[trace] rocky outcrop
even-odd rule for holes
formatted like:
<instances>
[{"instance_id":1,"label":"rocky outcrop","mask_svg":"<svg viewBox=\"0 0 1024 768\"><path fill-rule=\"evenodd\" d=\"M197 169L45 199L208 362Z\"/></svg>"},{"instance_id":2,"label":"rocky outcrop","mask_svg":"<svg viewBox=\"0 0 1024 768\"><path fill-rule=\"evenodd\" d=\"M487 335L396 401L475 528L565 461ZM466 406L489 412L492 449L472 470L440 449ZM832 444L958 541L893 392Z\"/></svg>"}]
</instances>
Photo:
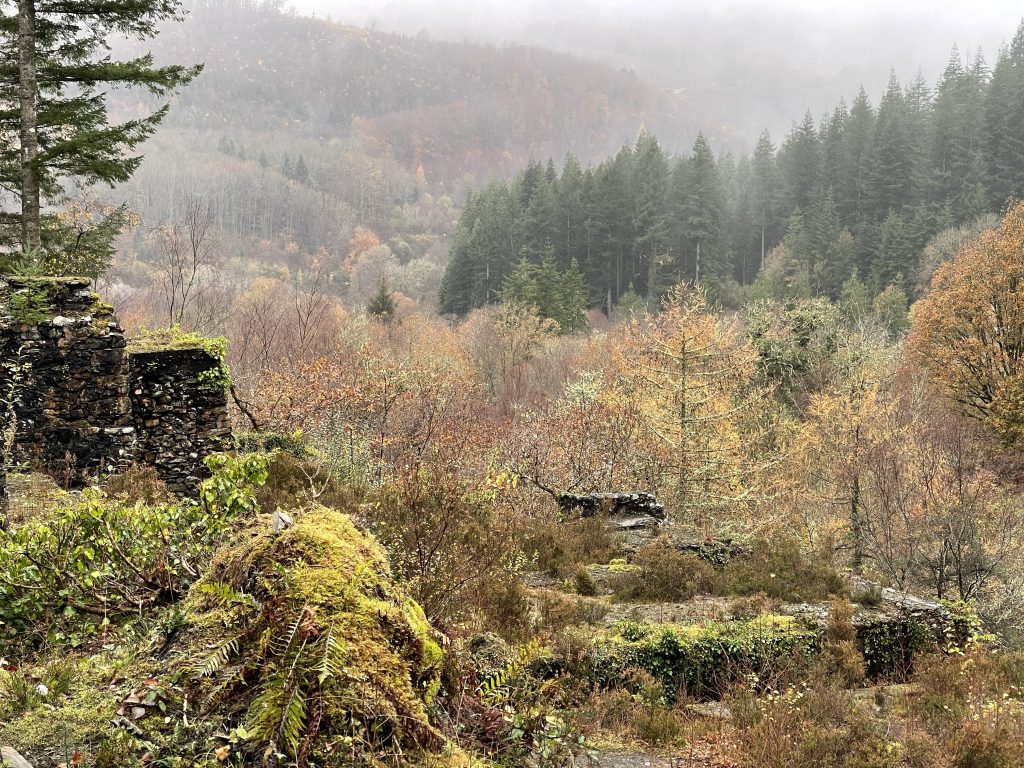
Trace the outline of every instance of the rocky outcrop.
<instances>
[{"instance_id":1,"label":"rocky outcrop","mask_svg":"<svg viewBox=\"0 0 1024 768\"><path fill-rule=\"evenodd\" d=\"M617 535L620 550L626 553L632 553L657 536L666 515L664 508L652 493L599 493L583 495L561 494L557 498L563 517L567 520L585 518L600 518L608 530Z\"/></svg>"},{"instance_id":2,"label":"rocky outcrop","mask_svg":"<svg viewBox=\"0 0 1024 768\"><path fill-rule=\"evenodd\" d=\"M749 555L751 551L750 547L742 542L729 538L709 538L698 540L673 540L673 547L681 552L692 554L715 566L724 566L734 558Z\"/></svg>"},{"instance_id":3,"label":"rocky outcrop","mask_svg":"<svg viewBox=\"0 0 1024 768\"><path fill-rule=\"evenodd\" d=\"M584 495L561 494L558 498L559 507L566 516L593 517L604 517L610 526L622 530L642 528L657 528L665 519L665 510L652 493L597 493Z\"/></svg>"},{"instance_id":4,"label":"rocky outcrop","mask_svg":"<svg viewBox=\"0 0 1024 768\"><path fill-rule=\"evenodd\" d=\"M870 602L856 604L852 622L871 677L876 678L890 675L903 676L912 668L915 657L933 648L963 647L973 630L970 616L953 610L945 604L920 598L903 591L880 586L859 577L849 577L851 590L855 596L870 596ZM829 618L828 604L788 604L781 607L781 612L813 625L826 626Z\"/></svg>"},{"instance_id":5,"label":"rocky outcrop","mask_svg":"<svg viewBox=\"0 0 1024 768\"><path fill-rule=\"evenodd\" d=\"M200 344L181 349L150 346L143 350L130 350L111 307L100 301L86 278L5 278L0 279L0 359L4 367L4 386L0 393L0 402L13 391L16 428L10 453L0 464L21 465L50 475L63 485L76 486L135 461L151 462L165 481L178 492L194 492L197 479L205 475L204 457L227 446L230 432L220 361ZM6 407L0 410L0 434L10 421ZM0 469L0 497L4 496L4 477Z\"/></svg>"}]
</instances>

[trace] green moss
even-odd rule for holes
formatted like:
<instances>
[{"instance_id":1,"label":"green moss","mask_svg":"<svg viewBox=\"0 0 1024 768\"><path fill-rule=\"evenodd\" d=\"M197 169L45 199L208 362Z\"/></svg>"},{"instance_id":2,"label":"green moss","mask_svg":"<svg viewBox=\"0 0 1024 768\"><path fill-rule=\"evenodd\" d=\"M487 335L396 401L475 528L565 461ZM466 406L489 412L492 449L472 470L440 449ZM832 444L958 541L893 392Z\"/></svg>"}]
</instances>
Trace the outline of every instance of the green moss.
<instances>
[{"instance_id":1,"label":"green moss","mask_svg":"<svg viewBox=\"0 0 1024 768\"><path fill-rule=\"evenodd\" d=\"M735 681L800 662L816 651L819 641L819 631L799 626L790 616L762 616L752 620L700 625L655 625L623 621L613 630L597 637L592 642L590 672L601 684L622 684L629 680L634 670L642 670L659 681L670 698L685 695L700 697L716 697Z\"/></svg>"},{"instance_id":2,"label":"green moss","mask_svg":"<svg viewBox=\"0 0 1024 768\"><path fill-rule=\"evenodd\" d=\"M267 530L217 555L208 577L194 590L187 603L195 633L189 646L215 648L225 640L225 627L246 627L233 641L223 661L231 676L224 680L216 673L192 679L200 700L225 695L225 683L242 722L262 749L272 736L265 727L280 720L280 702L302 697L307 708L322 706L321 735L350 736L385 749L400 746L404 750L437 750L445 741L430 723L426 707L438 690L442 649L421 608L398 588L392 580L384 551L374 539L358 531L346 515L322 507L299 513L295 525L276 535ZM288 754L293 750L285 738L277 747ZM328 753L322 753L317 763L331 765ZM317 755L322 742L316 740L311 754ZM237 681L244 678L248 684L237 688Z\"/></svg>"},{"instance_id":3,"label":"green moss","mask_svg":"<svg viewBox=\"0 0 1024 768\"><path fill-rule=\"evenodd\" d=\"M134 739L113 725L122 701L149 673L148 659L144 661L129 647L119 647L114 650L104 651L86 659L70 660L63 654L55 654L49 664L66 666L70 687L62 691L42 672L43 667L33 670L40 680L47 681L51 689L46 696L41 696L32 708L16 717L0 719L0 743L12 746L38 768L66 763L70 766L73 753L81 753L81 765L133 765L138 757L124 749L126 739L136 746ZM111 762L103 756L117 751L124 762Z\"/></svg>"},{"instance_id":4,"label":"green moss","mask_svg":"<svg viewBox=\"0 0 1024 768\"><path fill-rule=\"evenodd\" d=\"M638 571L640 567L628 563L624 558L617 558L611 560L608 567L609 572L614 573L620 573Z\"/></svg>"},{"instance_id":5,"label":"green moss","mask_svg":"<svg viewBox=\"0 0 1024 768\"><path fill-rule=\"evenodd\" d=\"M53 299L54 283L42 281L30 281L25 287L12 291L7 300L7 312L18 324L34 326L54 316Z\"/></svg>"},{"instance_id":6,"label":"green moss","mask_svg":"<svg viewBox=\"0 0 1024 768\"><path fill-rule=\"evenodd\" d=\"M82 693L55 706L39 707L15 720L0 727L0 741L13 747L37 765L52 753L62 756L79 750L89 760L111 731L111 721L116 715L117 703L108 693L96 690Z\"/></svg>"},{"instance_id":7,"label":"green moss","mask_svg":"<svg viewBox=\"0 0 1024 768\"><path fill-rule=\"evenodd\" d=\"M58 306L75 294L88 288L90 281L85 278L70 278L24 277L20 276L13 280L5 294L0 294L0 315L7 314L19 325L33 326L52 319L59 311ZM98 294L89 290L89 303L75 311L80 314L92 315L92 329L95 334L107 330L107 322L113 313L113 307L101 301ZM76 294L73 301L80 305L81 299Z\"/></svg>"},{"instance_id":8,"label":"green moss","mask_svg":"<svg viewBox=\"0 0 1024 768\"><path fill-rule=\"evenodd\" d=\"M177 324L165 328L152 330L144 327L140 329L138 335L129 341L128 348L129 353L140 353L181 350L200 350L216 361L216 365L199 374L199 381L208 387L225 389L231 386L230 371L225 361L227 350L227 339L220 337L209 338L194 332L185 331Z\"/></svg>"}]
</instances>

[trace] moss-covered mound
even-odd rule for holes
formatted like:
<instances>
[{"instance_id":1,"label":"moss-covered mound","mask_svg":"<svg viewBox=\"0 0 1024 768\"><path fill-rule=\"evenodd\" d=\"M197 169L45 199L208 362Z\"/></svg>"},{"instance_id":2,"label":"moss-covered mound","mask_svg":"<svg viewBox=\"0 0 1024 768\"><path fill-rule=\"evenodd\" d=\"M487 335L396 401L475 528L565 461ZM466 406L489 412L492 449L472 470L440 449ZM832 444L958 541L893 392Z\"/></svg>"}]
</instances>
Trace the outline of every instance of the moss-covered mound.
<instances>
[{"instance_id":1,"label":"moss-covered mound","mask_svg":"<svg viewBox=\"0 0 1024 768\"><path fill-rule=\"evenodd\" d=\"M231 720L243 724L250 746L320 765L349 765L357 751L433 750L442 747L443 739L429 722L425 707L436 692L442 651L420 607L392 583L385 553L375 541L357 530L347 516L322 507L301 513L293 526L276 534L270 530L217 555L207 576L187 601L193 627L190 646L205 648L203 657L184 660L207 708L226 706Z\"/></svg>"},{"instance_id":2,"label":"moss-covered mound","mask_svg":"<svg viewBox=\"0 0 1024 768\"><path fill-rule=\"evenodd\" d=\"M80 662L67 661L66 685L47 683L54 660L19 670L0 682L5 690L25 690L24 700L16 707L0 695L0 743L16 746L38 768L57 765L78 752L78 766L135 766L148 752L157 765L334 766L435 764L454 754L428 718L428 706L438 687L442 649L422 611L392 580L384 551L371 537L357 530L346 515L322 507L296 513L294 524L275 533L266 517L219 552L183 603L164 609L135 630L120 637ZM32 693L43 682L46 695Z\"/></svg>"}]
</instances>

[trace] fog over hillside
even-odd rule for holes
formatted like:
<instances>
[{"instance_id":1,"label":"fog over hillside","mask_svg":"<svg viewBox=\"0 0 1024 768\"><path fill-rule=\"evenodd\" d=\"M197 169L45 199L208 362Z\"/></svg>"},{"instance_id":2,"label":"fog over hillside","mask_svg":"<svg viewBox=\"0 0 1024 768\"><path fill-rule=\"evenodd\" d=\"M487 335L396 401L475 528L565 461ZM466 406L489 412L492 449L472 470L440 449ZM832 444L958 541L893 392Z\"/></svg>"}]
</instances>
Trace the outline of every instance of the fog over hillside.
<instances>
[{"instance_id":1,"label":"fog over hillside","mask_svg":"<svg viewBox=\"0 0 1024 768\"><path fill-rule=\"evenodd\" d=\"M678 92L711 133L723 137L733 135L736 150L749 149L762 128L780 134L808 108L818 118L842 96L850 101L862 84L874 100L883 93L891 67L906 82L919 71L933 84L943 70L953 44L971 57L980 47L990 65L1024 14L1021 4L999 0L971 4L969 13L952 0L885 3L878 1L847 3L778 0L768 3L741 0L728 3L652 0L569 0L511 2L455 0L371 0L358 4L335 0L295 0L291 3L299 13L312 12L348 23L445 39L525 43L585 55L617 67L632 68L649 83Z\"/></svg>"}]
</instances>

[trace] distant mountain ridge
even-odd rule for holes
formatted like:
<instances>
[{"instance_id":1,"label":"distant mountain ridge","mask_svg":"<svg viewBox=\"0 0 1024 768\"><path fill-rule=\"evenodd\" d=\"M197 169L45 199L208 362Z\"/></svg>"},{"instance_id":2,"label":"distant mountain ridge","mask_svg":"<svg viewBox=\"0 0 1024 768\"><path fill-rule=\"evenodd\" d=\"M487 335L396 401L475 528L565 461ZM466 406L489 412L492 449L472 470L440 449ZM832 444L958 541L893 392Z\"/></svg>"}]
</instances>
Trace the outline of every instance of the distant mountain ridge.
<instances>
[{"instance_id":1,"label":"distant mountain ridge","mask_svg":"<svg viewBox=\"0 0 1024 768\"><path fill-rule=\"evenodd\" d=\"M529 159L561 158L569 150L585 161L596 161L635 138L641 127L657 129L662 136L691 140L697 129L678 114L676 97L647 85L630 72L610 68L596 62L532 47L447 42L357 28L283 11L279 3L230 1L196 2L186 23L168 25L154 44L158 59L206 62L204 74L181 95L167 124L174 128L229 135L237 131L285 132L302 138L359 140L370 154L388 154L412 170L421 166L428 179L448 181L470 174L477 179L511 175Z\"/></svg>"}]
</instances>

